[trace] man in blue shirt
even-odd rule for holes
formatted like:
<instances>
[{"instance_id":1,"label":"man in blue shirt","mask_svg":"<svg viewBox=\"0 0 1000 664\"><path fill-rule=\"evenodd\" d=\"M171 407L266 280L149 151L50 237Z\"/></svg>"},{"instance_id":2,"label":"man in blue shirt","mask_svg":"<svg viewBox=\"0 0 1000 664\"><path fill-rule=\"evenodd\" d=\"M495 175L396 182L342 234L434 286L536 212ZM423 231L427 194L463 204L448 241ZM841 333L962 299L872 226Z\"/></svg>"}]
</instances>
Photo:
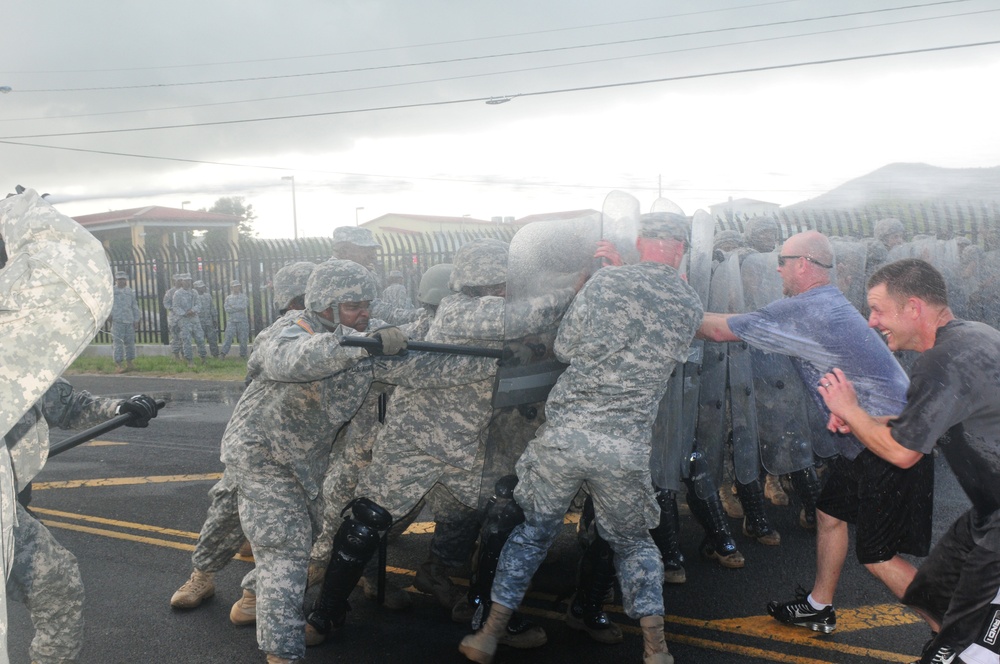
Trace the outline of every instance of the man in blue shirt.
<instances>
[{"instance_id":1,"label":"man in blue shirt","mask_svg":"<svg viewBox=\"0 0 1000 664\"><path fill-rule=\"evenodd\" d=\"M806 386L816 386L827 371L840 366L853 378L861 401L874 417L891 418L904 409L908 378L884 342L830 280L835 258L829 239L816 231L808 231L790 237L783 245L777 264L786 297L748 314L706 314L698 336L715 341L744 341L762 350L790 355ZM856 553L859 561L900 599L917 570L898 554L926 555L930 545L933 480L933 467L930 457L907 471L895 467L872 454L852 435L837 438L840 456L832 461L833 468L817 504L817 570L811 593L787 602L769 602L768 611L776 620L829 634L837 627L833 599L849 546L848 523L857 525ZM816 393L817 403L825 413L830 412Z\"/></svg>"}]
</instances>

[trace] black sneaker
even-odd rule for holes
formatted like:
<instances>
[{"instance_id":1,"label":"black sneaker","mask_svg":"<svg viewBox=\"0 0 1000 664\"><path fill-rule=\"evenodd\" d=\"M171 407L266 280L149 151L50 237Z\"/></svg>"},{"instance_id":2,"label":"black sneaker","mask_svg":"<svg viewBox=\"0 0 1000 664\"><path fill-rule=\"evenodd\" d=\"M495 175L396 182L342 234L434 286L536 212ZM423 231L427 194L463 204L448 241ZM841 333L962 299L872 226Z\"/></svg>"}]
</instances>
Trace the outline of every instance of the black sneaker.
<instances>
[{"instance_id":1,"label":"black sneaker","mask_svg":"<svg viewBox=\"0 0 1000 664\"><path fill-rule=\"evenodd\" d=\"M956 664L961 661L952 647L946 645L942 645L935 648L929 648L925 647L922 657L910 664Z\"/></svg>"},{"instance_id":2,"label":"black sneaker","mask_svg":"<svg viewBox=\"0 0 1000 664\"><path fill-rule=\"evenodd\" d=\"M807 600L808 594L800 587L796 592L796 600L782 603L773 601L768 603L767 608L768 614L781 623L808 628L814 631L830 634L836 627L836 614L832 605L820 610L813 609Z\"/></svg>"}]
</instances>

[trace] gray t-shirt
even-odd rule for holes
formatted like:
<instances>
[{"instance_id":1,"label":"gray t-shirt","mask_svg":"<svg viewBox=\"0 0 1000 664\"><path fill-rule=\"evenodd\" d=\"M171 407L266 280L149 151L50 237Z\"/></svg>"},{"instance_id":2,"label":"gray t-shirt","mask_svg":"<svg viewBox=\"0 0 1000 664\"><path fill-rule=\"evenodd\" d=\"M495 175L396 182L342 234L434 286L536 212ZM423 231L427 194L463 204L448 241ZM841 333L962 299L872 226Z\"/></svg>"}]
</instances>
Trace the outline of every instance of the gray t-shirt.
<instances>
[{"instance_id":1,"label":"gray t-shirt","mask_svg":"<svg viewBox=\"0 0 1000 664\"><path fill-rule=\"evenodd\" d=\"M896 416L906 404L907 376L878 333L867 325L866 321L835 286L829 285L811 289L798 295L778 300L754 312L728 318L729 328L736 336L761 350L790 356L804 383L823 413L830 414L815 388L823 375L835 367L842 369L855 386L860 405L873 416ZM849 459L855 458L865 447L853 436L837 436L839 452Z\"/></svg>"},{"instance_id":2,"label":"gray t-shirt","mask_svg":"<svg viewBox=\"0 0 1000 664\"><path fill-rule=\"evenodd\" d=\"M891 423L893 438L904 447L927 454L938 444L960 484L972 503L976 516L974 522L977 528L993 528L989 548L1000 551L1000 396L1000 331L981 323L955 319L938 329L934 346L922 354L913 365L907 404L900 416Z\"/></svg>"}]
</instances>

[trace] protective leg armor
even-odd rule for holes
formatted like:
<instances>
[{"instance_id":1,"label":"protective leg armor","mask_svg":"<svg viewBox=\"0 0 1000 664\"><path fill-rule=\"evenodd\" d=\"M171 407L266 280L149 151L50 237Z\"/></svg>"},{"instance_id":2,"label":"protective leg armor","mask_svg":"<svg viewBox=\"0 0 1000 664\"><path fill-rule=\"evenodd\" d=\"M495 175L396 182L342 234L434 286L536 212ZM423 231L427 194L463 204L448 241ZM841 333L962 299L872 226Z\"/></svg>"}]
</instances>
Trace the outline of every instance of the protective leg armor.
<instances>
[{"instance_id":1,"label":"protective leg armor","mask_svg":"<svg viewBox=\"0 0 1000 664\"><path fill-rule=\"evenodd\" d=\"M619 632L603 609L604 604L609 594L613 591L615 578L614 553L608 542L594 528L593 538L582 556L580 563L577 590L570 607L570 614L575 621L582 622L584 627L597 641L605 641L599 635L604 632ZM580 526L589 529L595 517L592 499L587 497ZM621 640L620 633L607 642L616 642Z\"/></svg>"},{"instance_id":2,"label":"protective leg armor","mask_svg":"<svg viewBox=\"0 0 1000 664\"><path fill-rule=\"evenodd\" d=\"M736 482L737 493L744 510L743 533L747 536L758 540L765 544L774 545L780 543L780 537L768 521L764 507L764 493L763 486L758 478L747 484Z\"/></svg>"},{"instance_id":3,"label":"protective leg armor","mask_svg":"<svg viewBox=\"0 0 1000 664\"><path fill-rule=\"evenodd\" d=\"M690 477L684 480L688 487L687 501L693 515L706 532L706 537L701 546L702 556L717 560L726 567L743 567L743 560L730 531L722 505L703 456L696 452L691 455L691 470ZM699 494L707 497L706 499L698 498Z\"/></svg>"},{"instance_id":4,"label":"protective leg armor","mask_svg":"<svg viewBox=\"0 0 1000 664\"><path fill-rule=\"evenodd\" d=\"M660 521L658 526L649 532L660 552L663 561L665 583L685 583L686 575L683 565L684 557L679 548L679 517L675 493L664 489L656 489L656 499L660 509Z\"/></svg>"},{"instance_id":5,"label":"protective leg armor","mask_svg":"<svg viewBox=\"0 0 1000 664\"><path fill-rule=\"evenodd\" d=\"M321 593L307 619L308 623L320 634L325 635L343 625L350 607L348 597L362 576L365 565L379 547L380 533L391 526L392 518L388 511L366 498L357 498L349 503L340 514L343 518L349 509L353 515L344 519L334 538L332 555L324 579Z\"/></svg>"},{"instance_id":6,"label":"protective leg armor","mask_svg":"<svg viewBox=\"0 0 1000 664\"><path fill-rule=\"evenodd\" d=\"M799 524L811 530L816 528L816 504L822 489L822 485L814 465L790 474L795 490L803 504L803 509Z\"/></svg>"},{"instance_id":7,"label":"protective leg armor","mask_svg":"<svg viewBox=\"0 0 1000 664\"><path fill-rule=\"evenodd\" d=\"M518 481L516 475L507 475L497 481L494 494L490 499L486 507L487 516L481 531L476 563L471 576L467 601L475 608L474 628L478 629L477 621L485 620L485 610L490 601L490 593L501 551L512 530L524 520L524 514L520 507L513 499L513 493Z\"/></svg>"}]
</instances>

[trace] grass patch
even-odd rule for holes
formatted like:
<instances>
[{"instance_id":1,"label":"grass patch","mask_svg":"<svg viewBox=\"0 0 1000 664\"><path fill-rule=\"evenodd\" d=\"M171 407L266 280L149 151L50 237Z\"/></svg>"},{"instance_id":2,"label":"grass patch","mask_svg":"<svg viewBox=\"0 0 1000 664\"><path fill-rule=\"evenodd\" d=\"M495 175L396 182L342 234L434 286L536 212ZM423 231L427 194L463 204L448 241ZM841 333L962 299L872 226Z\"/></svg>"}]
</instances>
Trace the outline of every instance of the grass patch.
<instances>
[{"instance_id":1,"label":"grass patch","mask_svg":"<svg viewBox=\"0 0 1000 664\"><path fill-rule=\"evenodd\" d=\"M246 362L238 357L224 360L208 357L206 364L202 365L200 359L195 357L193 367L188 367L185 361L178 361L170 357L153 356L155 357L138 357L134 360L135 370L122 375L136 376L141 375L156 377L169 377L206 380L222 380L243 381L246 374ZM66 375L81 374L114 375L117 368L111 357L79 357L70 367Z\"/></svg>"}]
</instances>

